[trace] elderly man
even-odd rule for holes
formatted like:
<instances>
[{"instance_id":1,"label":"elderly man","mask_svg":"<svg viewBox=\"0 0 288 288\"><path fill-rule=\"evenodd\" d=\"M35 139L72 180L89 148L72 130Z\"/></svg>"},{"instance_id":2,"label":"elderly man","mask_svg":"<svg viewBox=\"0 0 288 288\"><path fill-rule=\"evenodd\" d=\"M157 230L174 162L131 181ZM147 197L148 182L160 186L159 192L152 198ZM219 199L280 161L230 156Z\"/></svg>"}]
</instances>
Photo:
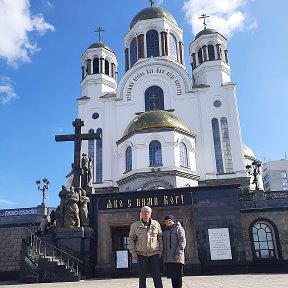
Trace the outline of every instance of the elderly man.
<instances>
[{"instance_id":1,"label":"elderly man","mask_svg":"<svg viewBox=\"0 0 288 288\"><path fill-rule=\"evenodd\" d=\"M133 223L130 228L129 239L129 249L133 259L138 261L139 275L139 288L146 288L146 280L147 268L149 265L154 284L154 288L163 288L161 277L160 268L160 263L159 259L162 255L163 248L162 231L160 224L155 220L151 219L152 210L149 206L145 206L141 208L140 216L140 220Z\"/></svg>"}]
</instances>

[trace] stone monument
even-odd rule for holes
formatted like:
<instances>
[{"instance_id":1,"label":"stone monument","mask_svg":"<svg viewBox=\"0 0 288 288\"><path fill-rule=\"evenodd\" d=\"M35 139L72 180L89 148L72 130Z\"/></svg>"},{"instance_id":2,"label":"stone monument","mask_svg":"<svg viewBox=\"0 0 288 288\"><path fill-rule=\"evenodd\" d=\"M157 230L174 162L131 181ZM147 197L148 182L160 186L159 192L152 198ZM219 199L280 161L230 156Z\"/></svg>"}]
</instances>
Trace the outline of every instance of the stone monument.
<instances>
[{"instance_id":1,"label":"stone monument","mask_svg":"<svg viewBox=\"0 0 288 288\"><path fill-rule=\"evenodd\" d=\"M90 256L94 254L90 252L95 248L95 243L94 230L89 225L89 216L91 209L90 200L89 196L92 194L93 172L93 159L88 159L85 153L81 154L81 144L83 140L87 140L100 139L100 133L95 133L81 134L81 129L84 125L84 122L80 119L76 119L72 122L75 129L75 134L69 135L59 135L55 136L56 142L70 141L74 141L74 161L72 165L72 169L73 179L70 191L63 185L62 189L59 193L60 203L56 210L56 230L54 238L58 247L63 250L83 261L82 269L85 275L92 275L94 271L94 259Z\"/></svg>"}]
</instances>

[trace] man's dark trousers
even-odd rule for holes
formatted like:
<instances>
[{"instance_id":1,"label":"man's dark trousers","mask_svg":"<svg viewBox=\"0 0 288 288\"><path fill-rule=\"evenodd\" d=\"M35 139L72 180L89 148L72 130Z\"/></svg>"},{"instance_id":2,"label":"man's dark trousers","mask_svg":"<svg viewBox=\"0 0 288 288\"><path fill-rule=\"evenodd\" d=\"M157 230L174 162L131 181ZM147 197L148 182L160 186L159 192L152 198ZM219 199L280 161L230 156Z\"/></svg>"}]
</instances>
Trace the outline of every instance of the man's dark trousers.
<instances>
[{"instance_id":1,"label":"man's dark trousers","mask_svg":"<svg viewBox=\"0 0 288 288\"><path fill-rule=\"evenodd\" d=\"M139 288L146 288L146 281L147 269L149 265L155 288L163 288L163 284L162 284L160 268L159 254L158 254L151 256L143 256L138 254L138 258L139 276Z\"/></svg>"}]
</instances>

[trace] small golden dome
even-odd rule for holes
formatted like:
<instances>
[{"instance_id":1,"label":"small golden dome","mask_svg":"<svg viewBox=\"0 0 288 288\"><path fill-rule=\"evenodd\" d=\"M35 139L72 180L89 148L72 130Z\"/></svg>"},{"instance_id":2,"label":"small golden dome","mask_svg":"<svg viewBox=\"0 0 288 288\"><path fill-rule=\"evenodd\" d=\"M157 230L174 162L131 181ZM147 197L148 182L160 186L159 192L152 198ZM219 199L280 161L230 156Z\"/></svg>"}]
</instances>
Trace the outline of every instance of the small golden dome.
<instances>
[{"instance_id":1,"label":"small golden dome","mask_svg":"<svg viewBox=\"0 0 288 288\"><path fill-rule=\"evenodd\" d=\"M125 130L123 134L123 136L125 136L130 133L136 131L140 131L152 129L163 128L171 128L183 131L184 132L191 134L189 127L185 124L174 114L173 113L162 110L152 110L143 113L135 117L129 124Z\"/></svg>"},{"instance_id":2,"label":"small golden dome","mask_svg":"<svg viewBox=\"0 0 288 288\"><path fill-rule=\"evenodd\" d=\"M244 158L247 158L256 159L256 157L254 153L251 148L250 148L247 146L243 144L242 146L242 150L243 152Z\"/></svg>"},{"instance_id":3,"label":"small golden dome","mask_svg":"<svg viewBox=\"0 0 288 288\"><path fill-rule=\"evenodd\" d=\"M99 43L94 43L89 46L88 49L99 48L104 48L112 52L113 52L111 48L107 45L102 42L97 42Z\"/></svg>"}]
</instances>

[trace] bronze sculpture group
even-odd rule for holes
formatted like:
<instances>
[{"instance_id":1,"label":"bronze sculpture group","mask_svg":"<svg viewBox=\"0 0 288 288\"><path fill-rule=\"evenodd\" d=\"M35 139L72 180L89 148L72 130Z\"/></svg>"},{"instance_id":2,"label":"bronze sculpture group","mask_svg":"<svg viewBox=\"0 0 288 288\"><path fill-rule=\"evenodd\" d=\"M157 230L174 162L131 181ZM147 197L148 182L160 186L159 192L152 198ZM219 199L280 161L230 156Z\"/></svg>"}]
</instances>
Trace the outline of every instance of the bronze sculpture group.
<instances>
[{"instance_id":1,"label":"bronze sculpture group","mask_svg":"<svg viewBox=\"0 0 288 288\"><path fill-rule=\"evenodd\" d=\"M93 171L93 159L89 158L83 153L81 163L81 187L75 187L72 185L69 191L66 186L62 185L62 189L59 193L60 200L60 204L56 210L56 227L66 228L87 227L89 226L90 198L86 194L85 188L92 186L93 178L92 179Z\"/></svg>"}]
</instances>

